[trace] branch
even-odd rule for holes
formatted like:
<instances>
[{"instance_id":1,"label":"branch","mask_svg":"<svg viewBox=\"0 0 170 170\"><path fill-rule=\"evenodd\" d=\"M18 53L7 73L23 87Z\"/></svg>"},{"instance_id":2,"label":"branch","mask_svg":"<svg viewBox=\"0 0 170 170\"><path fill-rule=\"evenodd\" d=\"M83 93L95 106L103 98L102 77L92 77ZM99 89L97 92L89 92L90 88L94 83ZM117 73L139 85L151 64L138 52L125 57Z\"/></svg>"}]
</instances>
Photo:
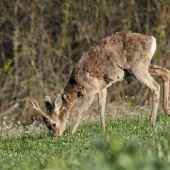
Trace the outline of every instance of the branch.
<instances>
[{"instance_id":1,"label":"branch","mask_svg":"<svg viewBox=\"0 0 170 170\"><path fill-rule=\"evenodd\" d=\"M10 109L9 109L1 113L0 114L1 117L11 112L19 106L19 103L14 104Z\"/></svg>"}]
</instances>

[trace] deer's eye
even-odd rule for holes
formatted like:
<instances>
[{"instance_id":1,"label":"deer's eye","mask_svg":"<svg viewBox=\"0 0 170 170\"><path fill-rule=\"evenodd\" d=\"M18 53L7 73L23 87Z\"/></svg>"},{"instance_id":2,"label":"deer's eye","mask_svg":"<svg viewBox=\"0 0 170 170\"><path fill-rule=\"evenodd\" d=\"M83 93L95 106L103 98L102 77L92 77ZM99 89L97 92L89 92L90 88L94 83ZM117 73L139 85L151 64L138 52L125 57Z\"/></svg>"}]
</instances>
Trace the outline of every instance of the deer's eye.
<instances>
[{"instance_id":1,"label":"deer's eye","mask_svg":"<svg viewBox=\"0 0 170 170\"><path fill-rule=\"evenodd\" d=\"M56 125L56 123L53 123L53 127L57 126Z\"/></svg>"}]
</instances>

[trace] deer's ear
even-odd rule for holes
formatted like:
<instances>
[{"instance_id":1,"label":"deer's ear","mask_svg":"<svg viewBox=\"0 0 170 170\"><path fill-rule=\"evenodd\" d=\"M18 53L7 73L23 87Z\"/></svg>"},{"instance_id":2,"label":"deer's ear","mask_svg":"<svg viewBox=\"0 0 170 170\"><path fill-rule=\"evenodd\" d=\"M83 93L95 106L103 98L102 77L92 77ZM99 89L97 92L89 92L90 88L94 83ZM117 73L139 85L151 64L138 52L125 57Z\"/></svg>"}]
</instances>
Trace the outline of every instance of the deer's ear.
<instances>
[{"instance_id":1,"label":"deer's ear","mask_svg":"<svg viewBox=\"0 0 170 170\"><path fill-rule=\"evenodd\" d=\"M58 94L57 97L54 102L54 108L57 113L59 113L59 111L62 105L62 99L60 94Z\"/></svg>"},{"instance_id":2,"label":"deer's ear","mask_svg":"<svg viewBox=\"0 0 170 170\"><path fill-rule=\"evenodd\" d=\"M45 105L47 110L50 110L54 107L52 105L50 96L46 96L45 99Z\"/></svg>"}]
</instances>

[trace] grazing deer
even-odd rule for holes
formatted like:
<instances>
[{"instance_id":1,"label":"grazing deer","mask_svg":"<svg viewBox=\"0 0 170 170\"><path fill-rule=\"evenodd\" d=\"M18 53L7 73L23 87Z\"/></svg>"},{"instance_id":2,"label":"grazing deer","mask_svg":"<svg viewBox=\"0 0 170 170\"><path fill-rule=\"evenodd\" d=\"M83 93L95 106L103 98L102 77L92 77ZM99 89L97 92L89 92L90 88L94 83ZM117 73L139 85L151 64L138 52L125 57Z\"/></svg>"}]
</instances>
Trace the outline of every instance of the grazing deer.
<instances>
[{"instance_id":1,"label":"grazing deer","mask_svg":"<svg viewBox=\"0 0 170 170\"><path fill-rule=\"evenodd\" d=\"M150 122L152 125L156 119L158 103L160 92L160 85L150 76L153 75L160 76L162 79L164 84L163 105L166 114L170 115L170 110L168 110L169 79L169 70L156 66L150 64L152 57L155 52L156 48L156 39L152 36L148 36L136 33L126 32L119 32L114 35L105 38L100 41L96 46L91 48L88 52L84 53L79 61L74 68L71 76L64 90L61 95L59 94L56 99L52 104L50 97L46 96L45 100L45 104L47 109L46 115L40 108L37 101L31 101L34 109L39 112L48 128L53 136L61 136L66 126L66 121L69 115L69 110L75 101L79 96L83 96L81 104L77 112L77 118L73 127L72 134L74 134L79 124L80 120L82 116L86 112L93 100L95 94L98 94L99 111L101 116L101 127L105 130L105 116L104 116L106 100L107 91L106 89L115 82L120 81L132 75L134 75L139 81L147 86L151 91L153 96L152 112Z\"/></svg>"}]
</instances>

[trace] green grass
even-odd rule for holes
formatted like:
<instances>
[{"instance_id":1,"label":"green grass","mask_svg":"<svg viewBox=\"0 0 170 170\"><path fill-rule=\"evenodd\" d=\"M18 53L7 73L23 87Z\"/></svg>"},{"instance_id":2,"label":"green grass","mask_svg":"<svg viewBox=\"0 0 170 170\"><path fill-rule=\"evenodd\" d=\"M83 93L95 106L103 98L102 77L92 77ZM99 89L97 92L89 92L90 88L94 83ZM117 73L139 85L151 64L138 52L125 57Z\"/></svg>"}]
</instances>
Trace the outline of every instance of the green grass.
<instances>
[{"instance_id":1,"label":"green grass","mask_svg":"<svg viewBox=\"0 0 170 170\"><path fill-rule=\"evenodd\" d=\"M7 128L4 122L1 128L0 145L0 169L15 169L19 170L28 169L50 169L48 170L57 169L72 169L76 170L83 169L117 169L115 170L124 169L147 169L151 170L160 169L169 169L170 165L170 118L161 109L158 113L157 120L154 126L150 126L150 111L141 112L131 116L124 116L106 121L106 128L105 132L101 130L100 122L90 122L79 126L75 134L72 137L71 132L72 126L67 126L67 127L62 137L51 138L47 131L42 125L38 125L38 127L34 124L24 130L18 127L12 126L16 132L15 134L11 134L12 128Z\"/></svg>"}]
</instances>

